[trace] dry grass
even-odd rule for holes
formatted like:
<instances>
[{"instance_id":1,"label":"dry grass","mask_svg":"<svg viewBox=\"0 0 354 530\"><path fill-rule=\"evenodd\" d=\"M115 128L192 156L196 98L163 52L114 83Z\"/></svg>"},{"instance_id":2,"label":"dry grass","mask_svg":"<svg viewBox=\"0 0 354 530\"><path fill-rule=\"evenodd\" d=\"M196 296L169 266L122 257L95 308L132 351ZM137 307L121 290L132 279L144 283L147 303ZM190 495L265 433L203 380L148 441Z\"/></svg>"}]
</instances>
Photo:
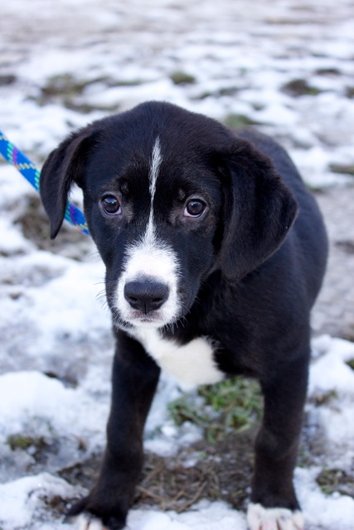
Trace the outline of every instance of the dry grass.
<instances>
[{"instance_id":1,"label":"dry grass","mask_svg":"<svg viewBox=\"0 0 354 530\"><path fill-rule=\"evenodd\" d=\"M238 508L244 508L248 496L253 464L252 433L248 431L241 433L230 433L221 440L213 444L203 440L182 451L179 455L167 459L151 454L147 454L142 481L138 487L135 502L139 505L154 505L163 510L173 510L177 512L182 512L187 510L194 504L202 499L215 500L223 500Z\"/></svg>"}]
</instances>

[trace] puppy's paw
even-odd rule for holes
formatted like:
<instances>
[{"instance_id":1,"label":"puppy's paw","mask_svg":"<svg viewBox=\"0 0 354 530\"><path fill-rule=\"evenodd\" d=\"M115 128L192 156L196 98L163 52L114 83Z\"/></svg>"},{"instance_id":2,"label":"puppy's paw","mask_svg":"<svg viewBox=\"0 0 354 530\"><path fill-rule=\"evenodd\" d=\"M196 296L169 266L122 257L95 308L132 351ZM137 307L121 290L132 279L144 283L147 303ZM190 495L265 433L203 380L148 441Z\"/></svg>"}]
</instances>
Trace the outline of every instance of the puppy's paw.
<instances>
[{"instance_id":1,"label":"puppy's paw","mask_svg":"<svg viewBox=\"0 0 354 530\"><path fill-rule=\"evenodd\" d=\"M66 521L70 522L75 530L123 530L125 527L126 516L115 507L115 509L107 506L98 506L91 501L90 497L86 497L75 503L67 512Z\"/></svg>"},{"instance_id":2,"label":"puppy's paw","mask_svg":"<svg viewBox=\"0 0 354 530\"><path fill-rule=\"evenodd\" d=\"M294 511L284 508L266 508L259 504L255 504L251 503L248 508L247 519L249 530L304 530L304 519L302 513L299 511Z\"/></svg>"},{"instance_id":3,"label":"puppy's paw","mask_svg":"<svg viewBox=\"0 0 354 530\"><path fill-rule=\"evenodd\" d=\"M77 519L75 526L75 530L108 530L107 528L103 526L102 522L98 519L89 515L90 514L81 514Z\"/></svg>"},{"instance_id":4,"label":"puppy's paw","mask_svg":"<svg viewBox=\"0 0 354 530\"><path fill-rule=\"evenodd\" d=\"M75 530L121 530L126 526L120 522L111 517L107 524L106 524L100 519L87 513L84 513L79 516L76 519L74 527Z\"/></svg>"}]
</instances>

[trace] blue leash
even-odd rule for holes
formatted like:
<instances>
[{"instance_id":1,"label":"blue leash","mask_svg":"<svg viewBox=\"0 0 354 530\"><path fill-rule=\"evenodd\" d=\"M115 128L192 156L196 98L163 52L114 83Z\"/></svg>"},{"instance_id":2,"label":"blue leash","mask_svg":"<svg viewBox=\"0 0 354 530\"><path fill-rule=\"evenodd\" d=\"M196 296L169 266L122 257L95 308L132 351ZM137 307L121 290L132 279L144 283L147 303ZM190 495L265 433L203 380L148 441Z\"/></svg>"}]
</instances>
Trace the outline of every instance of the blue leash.
<instances>
[{"instance_id":1,"label":"blue leash","mask_svg":"<svg viewBox=\"0 0 354 530\"><path fill-rule=\"evenodd\" d=\"M0 130L0 153L5 160L10 164L16 167L16 168L32 186L35 190L39 191L40 176L40 172L33 162L29 159L20 151L17 148ZM78 228L82 234L89 235L89 231L87 225L85 217L82 211L72 203L68 202L65 213L65 219L71 224Z\"/></svg>"}]
</instances>

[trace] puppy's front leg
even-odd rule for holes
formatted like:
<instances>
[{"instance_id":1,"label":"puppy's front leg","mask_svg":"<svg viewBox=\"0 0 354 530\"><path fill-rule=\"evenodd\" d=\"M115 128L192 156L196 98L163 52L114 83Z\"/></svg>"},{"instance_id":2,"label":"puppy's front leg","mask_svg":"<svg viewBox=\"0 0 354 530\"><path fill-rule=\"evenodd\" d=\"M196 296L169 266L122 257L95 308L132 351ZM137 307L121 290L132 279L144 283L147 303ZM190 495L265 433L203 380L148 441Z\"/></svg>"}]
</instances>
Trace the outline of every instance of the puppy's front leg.
<instances>
[{"instance_id":1,"label":"puppy's front leg","mask_svg":"<svg viewBox=\"0 0 354 530\"><path fill-rule=\"evenodd\" d=\"M79 519L79 529L88 530L98 530L105 528L112 530L119 530L124 527L128 510L132 502L135 488L141 472L143 461L143 431L147 415L157 386L160 370L152 359L148 357L140 343L129 337L124 332L118 331L117 336L117 344L113 367L112 381L113 385L110 416L107 427L107 444L98 480L96 484L88 496L80 501L70 509L69 516L82 514Z\"/></svg>"},{"instance_id":2,"label":"puppy's front leg","mask_svg":"<svg viewBox=\"0 0 354 530\"><path fill-rule=\"evenodd\" d=\"M252 487L251 504L248 511L248 522L250 530L257 530L274 529L303 530L303 519L293 485L293 473L296 461L299 437L300 433L307 387L309 354L306 353L294 361L279 363L275 370L276 376L270 375L261 382L264 395L264 411L263 422L256 441L255 469Z\"/></svg>"}]
</instances>

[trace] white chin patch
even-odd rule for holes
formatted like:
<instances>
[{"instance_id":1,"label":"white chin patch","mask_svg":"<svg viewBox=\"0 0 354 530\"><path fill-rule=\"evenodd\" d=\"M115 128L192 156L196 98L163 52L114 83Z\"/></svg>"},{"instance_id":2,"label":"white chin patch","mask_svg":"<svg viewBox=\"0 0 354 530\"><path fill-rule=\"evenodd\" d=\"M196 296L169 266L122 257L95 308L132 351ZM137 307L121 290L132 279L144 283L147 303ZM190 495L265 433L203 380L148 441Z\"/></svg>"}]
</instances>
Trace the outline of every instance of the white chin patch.
<instances>
[{"instance_id":1,"label":"white chin patch","mask_svg":"<svg viewBox=\"0 0 354 530\"><path fill-rule=\"evenodd\" d=\"M304 530L304 521L303 514L299 511L293 511L283 508L266 508L259 504L255 504L251 503L248 508L247 519L249 530Z\"/></svg>"},{"instance_id":2,"label":"white chin patch","mask_svg":"<svg viewBox=\"0 0 354 530\"><path fill-rule=\"evenodd\" d=\"M100 520L96 518L89 515L83 514L77 518L77 520L75 526L76 530L107 530Z\"/></svg>"}]
</instances>

